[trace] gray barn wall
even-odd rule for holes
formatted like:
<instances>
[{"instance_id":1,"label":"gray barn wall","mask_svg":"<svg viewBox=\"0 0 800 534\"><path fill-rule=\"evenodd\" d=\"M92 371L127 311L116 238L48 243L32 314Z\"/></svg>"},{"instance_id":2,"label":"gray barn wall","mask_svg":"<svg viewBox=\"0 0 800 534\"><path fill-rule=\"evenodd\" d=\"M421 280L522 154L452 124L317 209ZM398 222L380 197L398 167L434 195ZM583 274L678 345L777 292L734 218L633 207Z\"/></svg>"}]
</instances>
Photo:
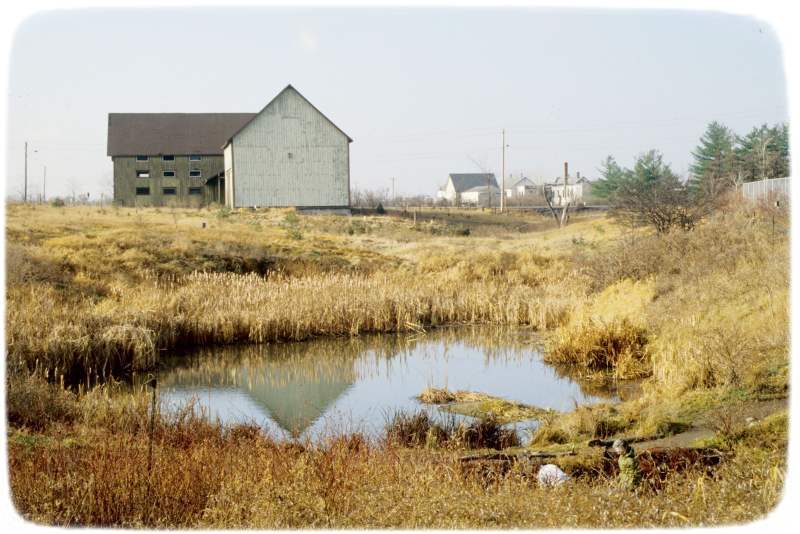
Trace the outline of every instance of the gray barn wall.
<instances>
[{"instance_id":1,"label":"gray barn wall","mask_svg":"<svg viewBox=\"0 0 800 534\"><path fill-rule=\"evenodd\" d=\"M224 163L221 155L203 155L201 161L189 161L189 155L175 155L175 161L162 161L161 156L151 156L147 162L137 162L134 156L113 156L114 188L114 200L125 206L164 206L173 204L181 206L190 206L210 203L216 200L209 189L204 186L208 178L222 171ZM136 187L149 186L151 195L147 196L136 196ZM177 194L164 196L162 192L162 187L177 187ZM150 170L150 178L136 178L136 170ZM189 169L201 169L201 178L189 178ZM202 187L203 195L189 195L189 187ZM163 178L163 170L176 170L176 178Z\"/></svg>"},{"instance_id":2,"label":"gray barn wall","mask_svg":"<svg viewBox=\"0 0 800 534\"><path fill-rule=\"evenodd\" d=\"M228 205L234 207L286 207L290 206L311 207L349 207L349 143L347 137L291 87L282 93L260 114L232 139L232 195L227 196Z\"/></svg>"}]
</instances>

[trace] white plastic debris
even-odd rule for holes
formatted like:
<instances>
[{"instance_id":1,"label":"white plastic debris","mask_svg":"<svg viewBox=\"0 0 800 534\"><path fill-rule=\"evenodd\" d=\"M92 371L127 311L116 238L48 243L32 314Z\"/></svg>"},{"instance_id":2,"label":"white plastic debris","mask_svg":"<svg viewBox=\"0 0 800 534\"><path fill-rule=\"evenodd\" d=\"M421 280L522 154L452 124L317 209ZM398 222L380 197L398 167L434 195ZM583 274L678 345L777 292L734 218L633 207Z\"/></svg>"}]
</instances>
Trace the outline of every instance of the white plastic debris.
<instances>
[{"instance_id":1,"label":"white plastic debris","mask_svg":"<svg viewBox=\"0 0 800 534\"><path fill-rule=\"evenodd\" d=\"M547 464L540 467L537 476L538 485L545 487L554 487L562 484L571 478L557 466L553 464Z\"/></svg>"}]
</instances>

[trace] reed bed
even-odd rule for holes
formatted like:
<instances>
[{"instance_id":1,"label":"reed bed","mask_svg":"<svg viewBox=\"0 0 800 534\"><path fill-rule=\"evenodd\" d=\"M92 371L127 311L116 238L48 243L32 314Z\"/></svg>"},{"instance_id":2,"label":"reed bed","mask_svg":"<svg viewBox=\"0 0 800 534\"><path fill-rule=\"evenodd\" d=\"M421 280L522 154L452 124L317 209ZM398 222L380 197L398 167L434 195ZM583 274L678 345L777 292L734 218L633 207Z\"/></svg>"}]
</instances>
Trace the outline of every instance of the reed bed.
<instances>
[{"instance_id":1,"label":"reed bed","mask_svg":"<svg viewBox=\"0 0 800 534\"><path fill-rule=\"evenodd\" d=\"M625 319L608 324L595 320L569 328L562 328L553 336L544 357L545 361L552 364L572 366L587 374L601 372L609 373L618 379L633 379L647 376L652 372L647 347L648 340L646 329Z\"/></svg>"},{"instance_id":2,"label":"reed bed","mask_svg":"<svg viewBox=\"0 0 800 534\"><path fill-rule=\"evenodd\" d=\"M65 299L56 288L36 286L10 288L7 322L9 364L30 369L37 365L50 369L53 376L66 375L70 379L149 369L155 363L159 349L217 344L301 341L320 336L349 336L377 332L409 332L449 324L491 324L545 329L560 323L568 313L569 299L561 293L547 294L535 288L502 282L442 285L435 277L423 280L401 273L367 276L339 274L292 278L224 273L194 273L183 278L117 288L112 297L104 299Z\"/></svg>"}]
</instances>

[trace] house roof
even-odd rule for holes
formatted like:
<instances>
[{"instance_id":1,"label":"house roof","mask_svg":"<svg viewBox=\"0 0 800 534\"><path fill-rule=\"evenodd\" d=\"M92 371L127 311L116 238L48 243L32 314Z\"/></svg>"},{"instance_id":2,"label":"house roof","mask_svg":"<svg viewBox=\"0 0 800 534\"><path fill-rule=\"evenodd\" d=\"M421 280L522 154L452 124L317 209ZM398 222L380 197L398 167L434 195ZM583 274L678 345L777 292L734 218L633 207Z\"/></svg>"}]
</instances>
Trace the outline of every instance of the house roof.
<instances>
[{"instance_id":1,"label":"house roof","mask_svg":"<svg viewBox=\"0 0 800 534\"><path fill-rule=\"evenodd\" d=\"M256 113L108 113L108 133L107 156L117 156L179 154L222 155L221 146L229 136L254 117Z\"/></svg>"},{"instance_id":2,"label":"house roof","mask_svg":"<svg viewBox=\"0 0 800 534\"><path fill-rule=\"evenodd\" d=\"M525 177L523 177L515 183L513 184L512 188L517 187L520 185L524 184L535 185L529 178Z\"/></svg>"},{"instance_id":3,"label":"house roof","mask_svg":"<svg viewBox=\"0 0 800 534\"><path fill-rule=\"evenodd\" d=\"M306 98L295 88L290 83L282 90L259 111L226 138L223 146L225 146L253 120L259 115L269 108L283 93L289 90L293 91L298 95L324 118L335 128L345 136L349 142L353 142L353 139L342 130Z\"/></svg>"},{"instance_id":4,"label":"house roof","mask_svg":"<svg viewBox=\"0 0 800 534\"><path fill-rule=\"evenodd\" d=\"M462 193L470 189L481 186L485 187L488 179L491 186L498 187L494 174L488 173L450 173L449 177L453 184L454 189L458 193Z\"/></svg>"}]
</instances>

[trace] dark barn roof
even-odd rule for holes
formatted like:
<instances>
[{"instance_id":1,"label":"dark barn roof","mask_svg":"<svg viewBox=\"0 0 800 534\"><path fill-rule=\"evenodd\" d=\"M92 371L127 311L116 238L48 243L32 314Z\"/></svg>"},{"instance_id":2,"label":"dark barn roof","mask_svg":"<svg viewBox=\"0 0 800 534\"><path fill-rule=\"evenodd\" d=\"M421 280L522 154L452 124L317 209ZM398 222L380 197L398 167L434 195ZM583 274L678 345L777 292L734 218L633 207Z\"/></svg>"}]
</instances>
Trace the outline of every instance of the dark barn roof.
<instances>
[{"instance_id":1,"label":"dark barn roof","mask_svg":"<svg viewBox=\"0 0 800 534\"><path fill-rule=\"evenodd\" d=\"M460 173L456 174L449 174L456 192L461 193L472 188L482 186L486 187L488 179L491 186L498 187L494 174L478 173Z\"/></svg>"},{"instance_id":2,"label":"dark barn roof","mask_svg":"<svg viewBox=\"0 0 800 534\"><path fill-rule=\"evenodd\" d=\"M222 155L222 144L257 114L253 113L110 113L108 117L108 135L107 156L116 156L176 154Z\"/></svg>"}]
</instances>

